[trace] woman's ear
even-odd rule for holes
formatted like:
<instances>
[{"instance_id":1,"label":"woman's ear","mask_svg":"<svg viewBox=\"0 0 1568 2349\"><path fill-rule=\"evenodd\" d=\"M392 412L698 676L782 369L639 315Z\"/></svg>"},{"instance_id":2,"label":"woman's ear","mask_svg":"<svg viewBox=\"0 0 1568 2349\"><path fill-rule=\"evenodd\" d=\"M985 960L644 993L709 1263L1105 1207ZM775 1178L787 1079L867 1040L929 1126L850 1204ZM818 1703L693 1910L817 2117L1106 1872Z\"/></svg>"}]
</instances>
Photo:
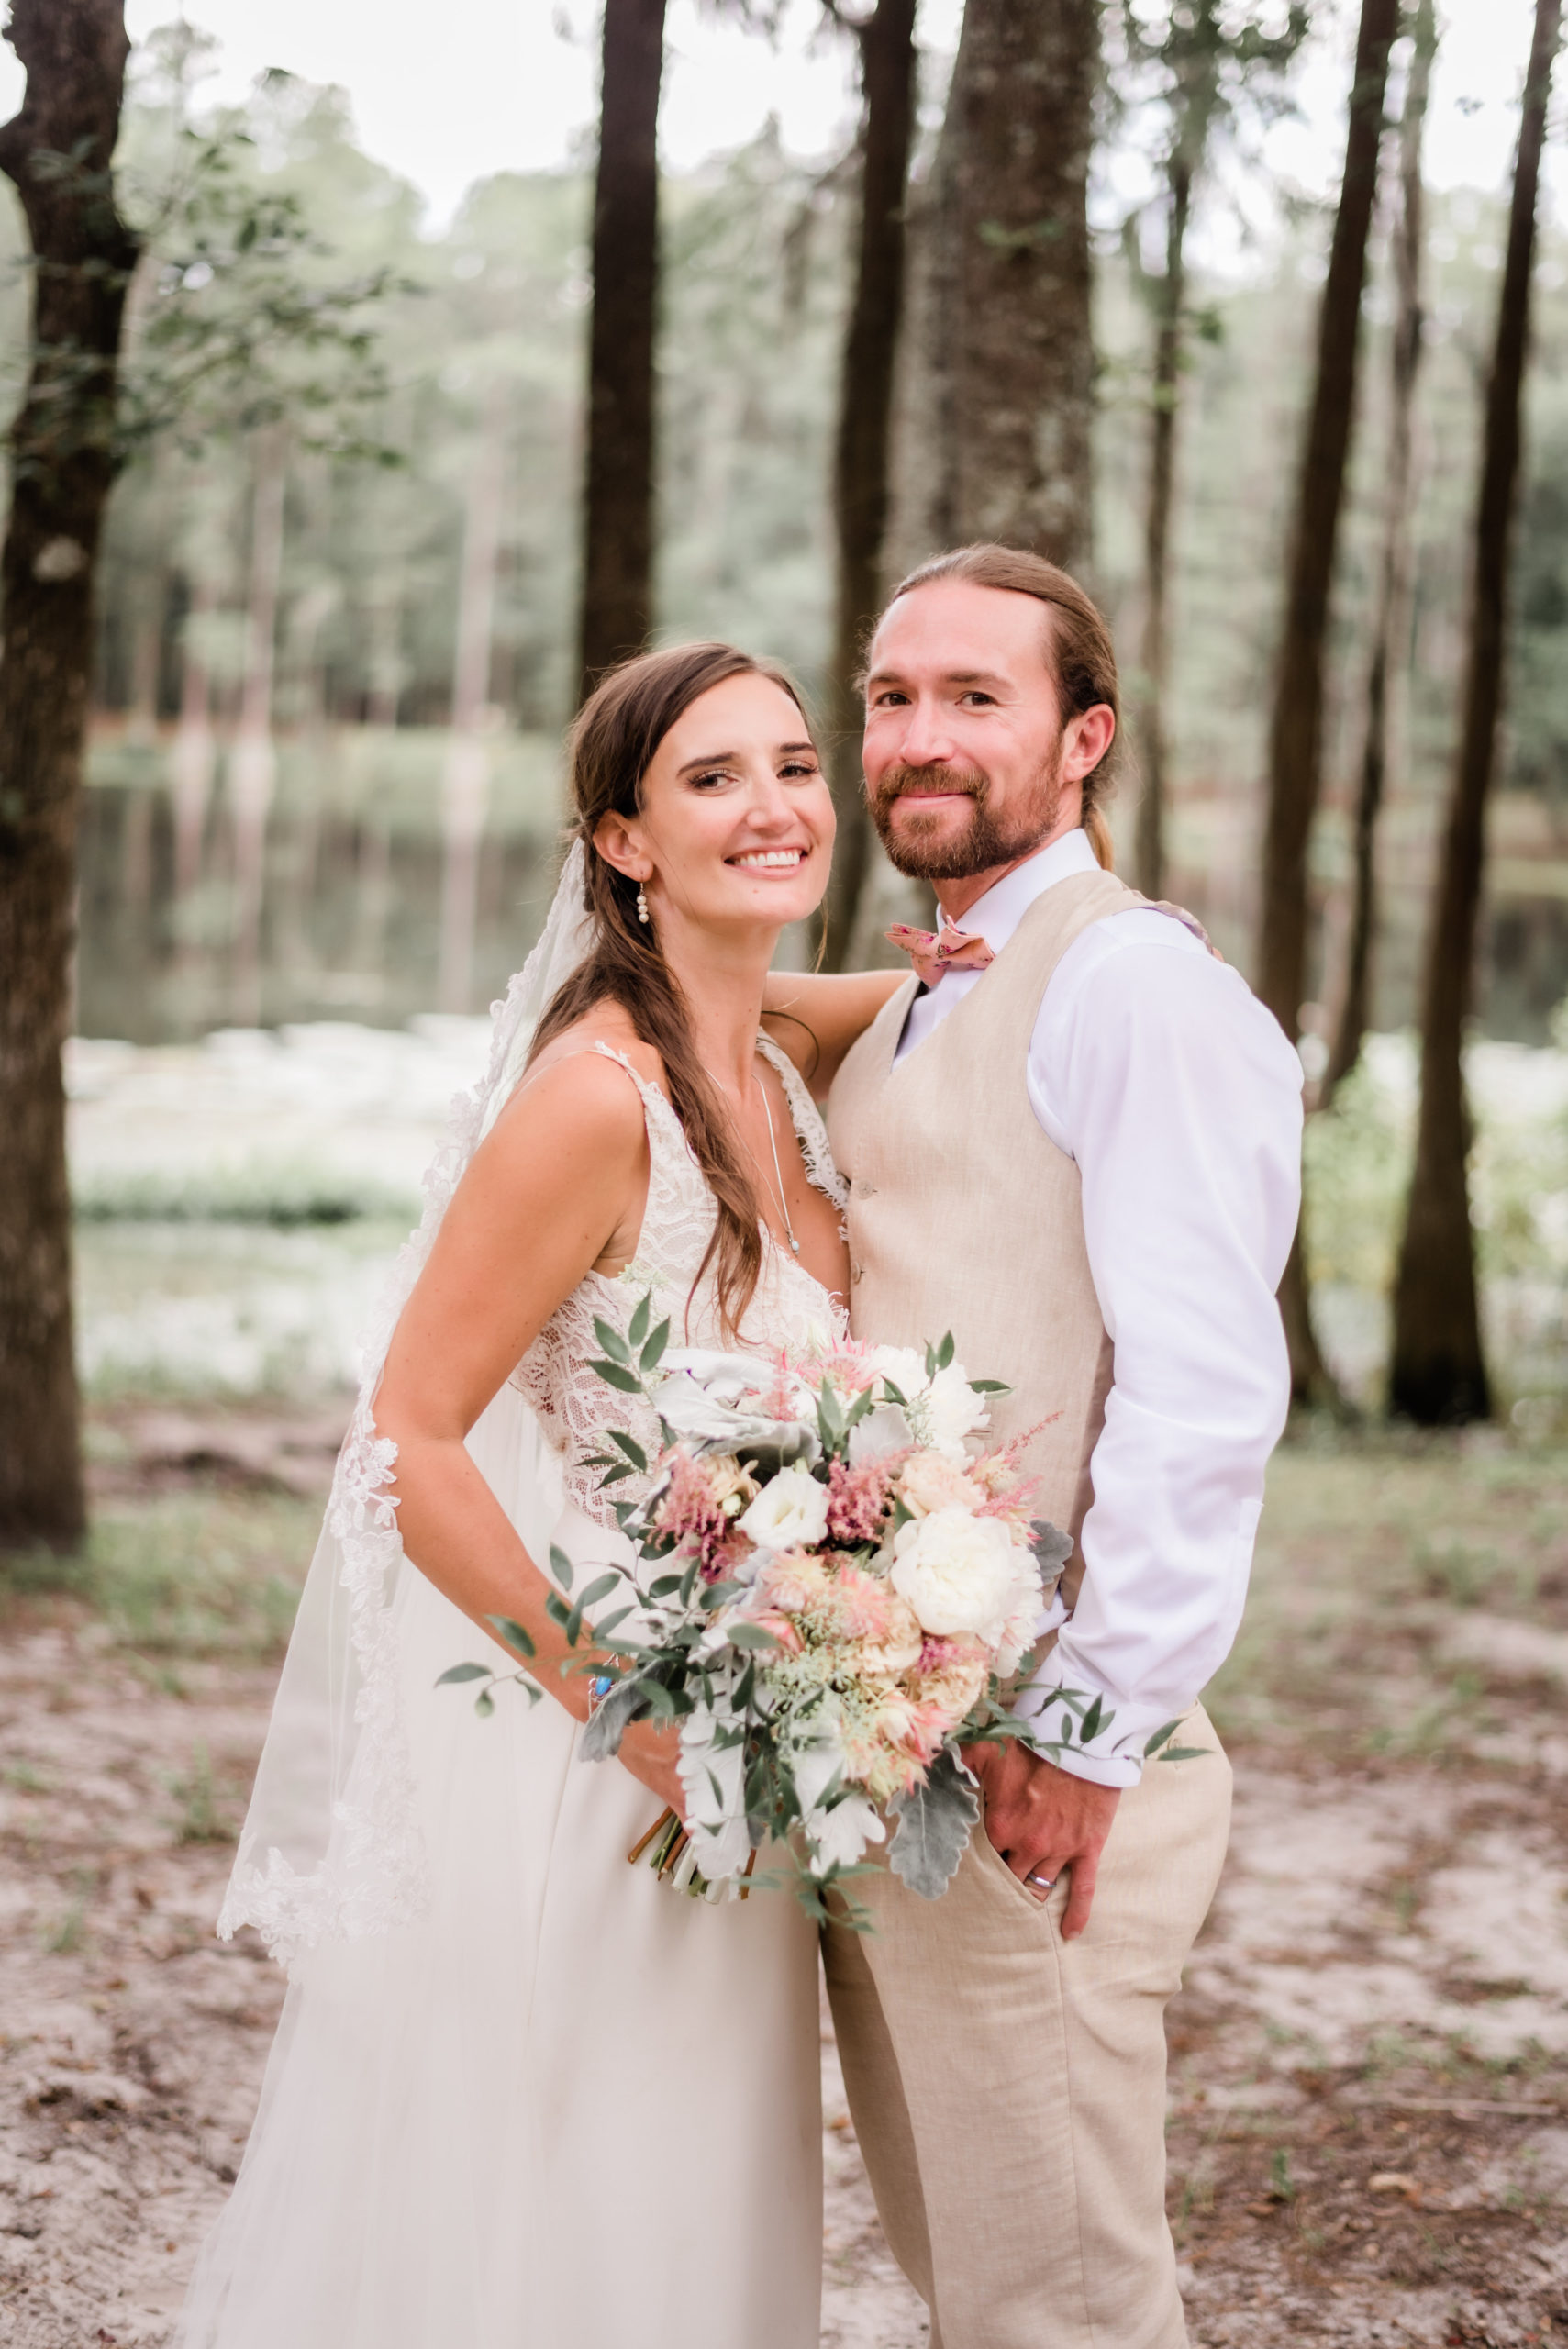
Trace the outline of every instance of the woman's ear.
<instances>
[{"instance_id":1,"label":"woman's ear","mask_svg":"<svg viewBox=\"0 0 1568 2349\"><path fill-rule=\"evenodd\" d=\"M650 877L652 864L640 838L640 827L637 819L609 810L599 818L593 834L593 845L601 857L626 878L640 883Z\"/></svg>"}]
</instances>

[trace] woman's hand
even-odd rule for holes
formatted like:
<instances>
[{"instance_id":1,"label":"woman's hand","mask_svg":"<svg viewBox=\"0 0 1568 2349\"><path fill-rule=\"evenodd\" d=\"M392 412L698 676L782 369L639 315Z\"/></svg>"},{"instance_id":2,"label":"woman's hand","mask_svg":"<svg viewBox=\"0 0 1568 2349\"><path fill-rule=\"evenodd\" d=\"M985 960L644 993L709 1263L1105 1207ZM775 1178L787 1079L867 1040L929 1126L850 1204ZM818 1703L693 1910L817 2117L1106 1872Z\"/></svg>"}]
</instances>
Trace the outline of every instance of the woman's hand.
<instances>
[{"instance_id":1,"label":"woman's hand","mask_svg":"<svg viewBox=\"0 0 1568 2349\"><path fill-rule=\"evenodd\" d=\"M678 1732L672 1727L662 1727L647 1720L633 1723L624 1731L618 1759L663 1804L684 1820L685 1794L678 1775Z\"/></svg>"}]
</instances>

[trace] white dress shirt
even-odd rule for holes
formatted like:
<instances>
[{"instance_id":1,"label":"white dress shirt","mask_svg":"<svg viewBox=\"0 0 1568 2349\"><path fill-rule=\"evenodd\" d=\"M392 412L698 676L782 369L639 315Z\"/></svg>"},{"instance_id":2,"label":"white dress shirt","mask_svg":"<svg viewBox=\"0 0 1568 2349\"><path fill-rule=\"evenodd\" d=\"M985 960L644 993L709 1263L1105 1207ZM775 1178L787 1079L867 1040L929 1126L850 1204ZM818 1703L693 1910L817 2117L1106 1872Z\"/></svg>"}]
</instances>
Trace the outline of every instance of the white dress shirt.
<instances>
[{"instance_id":1,"label":"white dress shirt","mask_svg":"<svg viewBox=\"0 0 1568 2349\"><path fill-rule=\"evenodd\" d=\"M1062 1764L1074 1774L1118 1787L1137 1782L1148 1737L1190 1707L1230 1649L1242 1610L1268 1462L1290 1401L1288 1359L1275 1297L1300 1208L1301 1074L1297 1053L1241 978L1172 917L1139 907L1093 922L1065 952L1046 989L1030 1041L1025 1078L1031 1108L1047 1137L1079 1165L1087 1259L1114 1354L1113 1382L1091 1466L1094 1497L1080 1536L1086 1577L1073 1616L1058 1601L1042 1629L1061 1625L1059 1641L1018 1702L1049 1737L1062 1734L1066 1709L1052 1699L1059 1687L1104 1700L1101 1732ZM1087 836L1078 829L1045 847L991 887L956 924L1001 951L1037 896L1069 875L1098 870ZM915 1050L986 974L957 969L915 1000L895 1058Z\"/></svg>"}]
</instances>

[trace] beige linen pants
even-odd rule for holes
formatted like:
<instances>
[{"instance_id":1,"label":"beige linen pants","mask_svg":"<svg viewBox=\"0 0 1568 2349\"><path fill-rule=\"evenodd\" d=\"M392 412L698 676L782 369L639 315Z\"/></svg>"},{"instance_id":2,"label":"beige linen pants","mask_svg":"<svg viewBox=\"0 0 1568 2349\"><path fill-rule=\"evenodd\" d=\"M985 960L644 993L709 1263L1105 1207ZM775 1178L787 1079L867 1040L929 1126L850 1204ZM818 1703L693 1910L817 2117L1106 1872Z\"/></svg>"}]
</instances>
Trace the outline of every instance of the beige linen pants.
<instances>
[{"instance_id":1,"label":"beige linen pants","mask_svg":"<svg viewBox=\"0 0 1568 2349\"><path fill-rule=\"evenodd\" d=\"M1175 1743L1211 1749L1202 1760L1146 1766L1140 1785L1123 1794L1104 1854L1089 1927L1070 1943L1060 1936L1067 1880L1042 1904L1022 1887L978 1829L948 1894L928 1903L881 1867L851 1887L874 1919L869 1935L833 1926L824 1935L828 1982L851 2112L888 2243L931 2311L931 2349L1183 2349L1186 2335L1164 2205L1166 2069L1164 2011L1218 1884L1229 1827L1230 1766L1201 1707L1188 1716Z\"/></svg>"}]
</instances>

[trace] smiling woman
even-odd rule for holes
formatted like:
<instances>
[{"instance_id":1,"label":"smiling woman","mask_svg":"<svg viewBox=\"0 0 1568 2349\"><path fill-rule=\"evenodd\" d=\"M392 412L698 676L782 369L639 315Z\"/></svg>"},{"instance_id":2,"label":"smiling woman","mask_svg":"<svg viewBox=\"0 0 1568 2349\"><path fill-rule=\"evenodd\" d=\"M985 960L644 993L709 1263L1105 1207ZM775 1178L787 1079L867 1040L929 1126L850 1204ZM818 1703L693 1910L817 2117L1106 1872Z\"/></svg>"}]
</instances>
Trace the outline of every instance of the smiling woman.
<instances>
[{"instance_id":1,"label":"smiling woman","mask_svg":"<svg viewBox=\"0 0 1568 2349\"><path fill-rule=\"evenodd\" d=\"M566 1630L565 1588L593 1599L601 1567L629 1552L614 1504L642 1497L660 1436L635 1415L625 1482L602 1489L605 1392L591 1361L657 1341L795 1356L843 1331L843 1201L820 1119L790 1058L759 1030L765 977L781 927L813 911L827 884L833 810L800 704L783 674L720 644L648 654L603 680L573 731L575 837L539 957L503 1007L489 1082L437 1225L346 1445L225 1914L294 1949L294 1976L254 2137L232 2201L197 2270L181 2348L428 2349L431 2326L478 2349L530 2340L670 2349L816 2349L819 2282L817 1954L806 1912L781 1893L716 1909L681 1899L628 1860L664 1808L685 1812L674 1738L645 1719L627 1729L617 1760L592 1773L573 1768L608 1649ZM483 1731L449 1697L502 1621L533 1663L534 1707L509 1689ZM324 1748L316 1687L354 1686L352 1763L303 1838L300 1794ZM690 2095L690 2049L727 2085L726 2163L714 2174L706 2102Z\"/></svg>"}]
</instances>

